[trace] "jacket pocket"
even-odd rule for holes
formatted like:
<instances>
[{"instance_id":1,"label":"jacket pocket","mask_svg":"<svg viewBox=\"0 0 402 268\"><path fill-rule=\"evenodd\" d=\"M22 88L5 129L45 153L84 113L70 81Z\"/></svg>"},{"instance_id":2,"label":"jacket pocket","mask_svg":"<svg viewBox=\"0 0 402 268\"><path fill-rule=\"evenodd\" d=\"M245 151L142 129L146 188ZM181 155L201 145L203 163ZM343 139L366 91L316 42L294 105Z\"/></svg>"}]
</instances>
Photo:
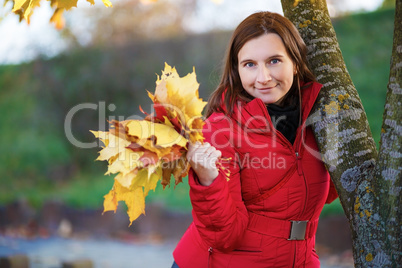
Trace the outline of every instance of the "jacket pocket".
<instances>
[{"instance_id":1,"label":"jacket pocket","mask_svg":"<svg viewBox=\"0 0 402 268\"><path fill-rule=\"evenodd\" d=\"M262 242L262 235L256 232L246 229L240 244L233 250L233 254L257 254L262 252L261 244Z\"/></svg>"},{"instance_id":2,"label":"jacket pocket","mask_svg":"<svg viewBox=\"0 0 402 268\"><path fill-rule=\"evenodd\" d=\"M257 254L262 253L262 252L261 248L251 247L243 247L233 250L233 253L236 254L247 254L245 255L253 254Z\"/></svg>"}]
</instances>

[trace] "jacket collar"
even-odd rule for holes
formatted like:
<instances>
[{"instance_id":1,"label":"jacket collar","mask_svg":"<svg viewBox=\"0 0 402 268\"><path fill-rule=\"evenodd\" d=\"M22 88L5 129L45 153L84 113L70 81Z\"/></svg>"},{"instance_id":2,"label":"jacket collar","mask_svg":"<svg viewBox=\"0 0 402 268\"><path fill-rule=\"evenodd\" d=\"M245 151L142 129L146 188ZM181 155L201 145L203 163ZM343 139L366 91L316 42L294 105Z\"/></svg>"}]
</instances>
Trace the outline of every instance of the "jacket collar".
<instances>
[{"instance_id":1,"label":"jacket collar","mask_svg":"<svg viewBox=\"0 0 402 268\"><path fill-rule=\"evenodd\" d=\"M256 98L251 101L247 103L243 101L238 101L238 105L234 107L232 118L242 124L250 124L246 127L257 128L266 127L267 123L267 120L270 120L267 110L264 104L260 98ZM302 123L304 123L309 115L317 98L322 86L319 82L310 82L308 83L301 83L302 111Z\"/></svg>"}]
</instances>

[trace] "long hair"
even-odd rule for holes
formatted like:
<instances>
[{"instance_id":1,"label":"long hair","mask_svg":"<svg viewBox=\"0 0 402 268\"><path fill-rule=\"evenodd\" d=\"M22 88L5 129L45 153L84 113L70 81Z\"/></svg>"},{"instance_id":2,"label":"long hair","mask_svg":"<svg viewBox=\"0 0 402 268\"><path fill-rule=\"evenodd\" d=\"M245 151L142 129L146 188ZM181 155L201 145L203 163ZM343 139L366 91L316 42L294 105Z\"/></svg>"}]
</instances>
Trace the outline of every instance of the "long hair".
<instances>
[{"instance_id":1,"label":"long hair","mask_svg":"<svg viewBox=\"0 0 402 268\"><path fill-rule=\"evenodd\" d=\"M290 90L284 97L283 103L286 104L288 99L292 97L298 97L300 89L300 81L308 82L315 81L315 77L307 65L307 49L305 44L295 26L286 18L279 14L266 11L255 13L249 16L240 23L234 32L226 52L225 61L223 71L219 85L210 96L206 110L206 117L210 116L214 112L223 112L229 115L233 114L233 108L237 99L249 101L251 96L243 89L238 70L238 53L245 43L264 34L273 33L278 34L281 38L288 54L296 68L296 73Z\"/></svg>"}]
</instances>

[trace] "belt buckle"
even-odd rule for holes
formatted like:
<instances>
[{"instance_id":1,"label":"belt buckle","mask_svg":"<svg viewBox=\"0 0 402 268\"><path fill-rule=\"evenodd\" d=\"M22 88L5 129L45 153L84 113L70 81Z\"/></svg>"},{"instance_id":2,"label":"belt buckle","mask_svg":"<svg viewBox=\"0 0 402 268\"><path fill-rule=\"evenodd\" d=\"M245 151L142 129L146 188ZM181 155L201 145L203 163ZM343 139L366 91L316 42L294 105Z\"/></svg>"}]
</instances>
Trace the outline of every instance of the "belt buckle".
<instances>
[{"instance_id":1,"label":"belt buckle","mask_svg":"<svg viewBox=\"0 0 402 268\"><path fill-rule=\"evenodd\" d=\"M291 221L291 230L290 235L288 240L305 240L306 229L308 221Z\"/></svg>"}]
</instances>

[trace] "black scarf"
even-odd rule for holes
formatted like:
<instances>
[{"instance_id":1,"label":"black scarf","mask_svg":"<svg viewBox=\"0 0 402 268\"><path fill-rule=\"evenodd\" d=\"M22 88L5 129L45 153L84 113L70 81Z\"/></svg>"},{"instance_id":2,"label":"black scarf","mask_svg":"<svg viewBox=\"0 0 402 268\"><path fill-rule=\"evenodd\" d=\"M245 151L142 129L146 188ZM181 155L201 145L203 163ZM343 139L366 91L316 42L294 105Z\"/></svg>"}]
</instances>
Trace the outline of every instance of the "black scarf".
<instances>
[{"instance_id":1,"label":"black scarf","mask_svg":"<svg viewBox=\"0 0 402 268\"><path fill-rule=\"evenodd\" d=\"M271 104L267 105L267 109L274 127L280 132L288 139L290 143L294 143L296 136L297 129L299 125L300 110L299 101L297 100L295 105L290 105L283 107L275 104Z\"/></svg>"}]
</instances>

